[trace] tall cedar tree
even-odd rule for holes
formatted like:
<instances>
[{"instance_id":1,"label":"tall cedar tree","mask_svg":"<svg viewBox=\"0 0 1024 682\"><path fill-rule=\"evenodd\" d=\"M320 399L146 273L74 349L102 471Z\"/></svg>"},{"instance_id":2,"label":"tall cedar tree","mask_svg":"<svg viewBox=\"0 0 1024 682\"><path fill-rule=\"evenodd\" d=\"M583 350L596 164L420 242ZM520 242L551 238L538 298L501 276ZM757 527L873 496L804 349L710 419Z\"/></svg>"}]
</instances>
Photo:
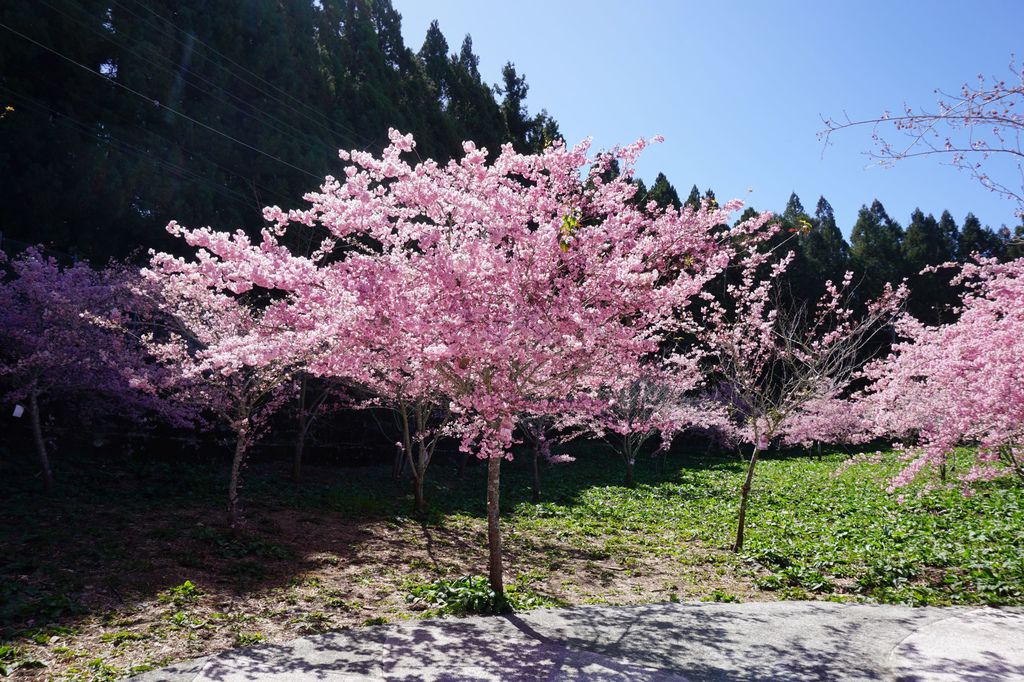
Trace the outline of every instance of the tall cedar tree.
<instances>
[{"instance_id":1,"label":"tall cedar tree","mask_svg":"<svg viewBox=\"0 0 1024 682\"><path fill-rule=\"evenodd\" d=\"M876 199L870 206L861 208L851 234L851 258L853 269L862 280L861 287L862 294L867 300L878 296L886 283L899 283L906 273L902 252L903 230L901 226L890 218L881 202Z\"/></svg>"}]
</instances>

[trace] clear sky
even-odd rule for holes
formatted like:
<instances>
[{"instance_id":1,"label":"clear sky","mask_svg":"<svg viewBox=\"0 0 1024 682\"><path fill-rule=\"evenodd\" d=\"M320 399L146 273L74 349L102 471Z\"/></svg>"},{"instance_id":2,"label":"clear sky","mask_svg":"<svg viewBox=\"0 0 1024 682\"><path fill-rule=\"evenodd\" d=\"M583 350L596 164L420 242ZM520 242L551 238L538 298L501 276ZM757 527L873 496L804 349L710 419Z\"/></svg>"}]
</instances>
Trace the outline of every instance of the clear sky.
<instances>
[{"instance_id":1,"label":"clear sky","mask_svg":"<svg viewBox=\"0 0 1024 682\"><path fill-rule=\"evenodd\" d=\"M404 40L418 51L430 21L437 18L453 52L459 50L464 34L471 33L484 80L498 84L502 65L511 60L530 85L527 104L532 114L545 107L557 120L570 143L590 135L601 148L660 133L667 141L645 152L638 174L649 182L661 170L684 196L693 184L713 188L720 200L739 196L758 209L781 210L794 190L810 213L822 193L833 204L839 224L848 236L859 207L877 197L905 227L915 206L937 215L948 208L959 222L969 210L992 227L1015 223L1014 204L984 190L969 176L930 158L909 160L889 169L875 167L865 153L873 148L868 128L841 131L827 150L818 138L823 116L869 118L905 104L933 106L937 87L952 91L981 73L1008 78L1011 52L1024 59L1024 0L759 1L705 1L517 0L393 0L403 19Z\"/></svg>"}]
</instances>

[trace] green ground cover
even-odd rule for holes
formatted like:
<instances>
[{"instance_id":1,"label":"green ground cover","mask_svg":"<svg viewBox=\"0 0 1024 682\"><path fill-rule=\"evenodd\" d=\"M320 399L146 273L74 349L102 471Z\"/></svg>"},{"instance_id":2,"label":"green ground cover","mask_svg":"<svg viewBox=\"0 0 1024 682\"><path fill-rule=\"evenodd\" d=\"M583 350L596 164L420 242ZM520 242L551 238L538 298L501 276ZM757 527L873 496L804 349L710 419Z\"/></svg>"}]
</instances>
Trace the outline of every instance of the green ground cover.
<instances>
[{"instance_id":1,"label":"green ground cover","mask_svg":"<svg viewBox=\"0 0 1024 682\"><path fill-rule=\"evenodd\" d=\"M0 472L9 483L0 513L0 672L26 679L110 679L233 646L284 640L312 632L476 609L486 585L471 577L485 568L484 471L471 465L459 480L454 465L439 461L429 475L430 514L415 519L407 486L393 483L386 468L310 469L306 484L288 483L281 465L255 463L246 471L247 530L235 535L224 526L224 472L220 466L187 462L109 460L59 463L61 494L49 499L37 491L29 468L8 456ZM1008 481L986 484L968 499L953 490L908 490L902 503L884 490L897 465L892 453L880 464L859 464L835 475L846 454L768 456L758 468L744 553L729 552L744 464L737 459L699 458L682 453L638 463L636 488L622 487L622 464L598 446L579 445L575 463L543 468L542 502L530 503L530 466L524 457L503 468L503 507L510 600L519 607L688 600L832 599L917 604L1024 604L1024 489Z\"/></svg>"}]
</instances>

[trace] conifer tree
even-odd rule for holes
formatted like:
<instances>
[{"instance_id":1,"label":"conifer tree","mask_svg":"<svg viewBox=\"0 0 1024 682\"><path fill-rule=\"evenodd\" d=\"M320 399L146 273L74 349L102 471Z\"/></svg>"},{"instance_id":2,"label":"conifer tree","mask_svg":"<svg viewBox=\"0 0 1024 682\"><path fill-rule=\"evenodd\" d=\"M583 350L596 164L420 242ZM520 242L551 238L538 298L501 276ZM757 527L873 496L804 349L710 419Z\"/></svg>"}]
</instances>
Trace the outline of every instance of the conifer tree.
<instances>
[{"instance_id":1,"label":"conifer tree","mask_svg":"<svg viewBox=\"0 0 1024 682\"><path fill-rule=\"evenodd\" d=\"M851 234L851 260L853 269L862 280L862 295L868 298L874 298L880 293L886 283L897 283L902 280L906 272L901 249L903 237L902 227L890 218L881 203L876 198L870 207L862 206Z\"/></svg>"},{"instance_id":2,"label":"conifer tree","mask_svg":"<svg viewBox=\"0 0 1024 682\"><path fill-rule=\"evenodd\" d=\"M664 173L659 173L651 187L647 193L647 200L654 201L660 206L665 207L671 206L677 209L681 207L682 203L676 190L668 180Z\"/></svg>"}]
</instances>

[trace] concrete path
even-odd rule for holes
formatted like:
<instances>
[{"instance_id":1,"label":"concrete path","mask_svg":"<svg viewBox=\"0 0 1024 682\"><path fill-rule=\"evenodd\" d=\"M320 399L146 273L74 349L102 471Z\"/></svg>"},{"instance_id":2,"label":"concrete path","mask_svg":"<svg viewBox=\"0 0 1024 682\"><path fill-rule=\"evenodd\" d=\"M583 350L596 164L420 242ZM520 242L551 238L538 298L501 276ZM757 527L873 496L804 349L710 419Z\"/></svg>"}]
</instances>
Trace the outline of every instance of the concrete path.
<instances>
[{"instance_id":1,"label":"concrete path","mask_svg":"<svg viewBox=\"0 0 1024 682\"><path fill-rule=\"evenodd\" d=\"M334 680L510 680L679 681L726 680L942 682L960 680L983 682L1024 681L1024 609L920 608L816 602L781 602L736 604L695 603L543 610L502 617L424 620L389 626L356 629L299 639L286 644L238 649L134 678L140 682L222 682Z\"/></svg>"}]
</instances>

